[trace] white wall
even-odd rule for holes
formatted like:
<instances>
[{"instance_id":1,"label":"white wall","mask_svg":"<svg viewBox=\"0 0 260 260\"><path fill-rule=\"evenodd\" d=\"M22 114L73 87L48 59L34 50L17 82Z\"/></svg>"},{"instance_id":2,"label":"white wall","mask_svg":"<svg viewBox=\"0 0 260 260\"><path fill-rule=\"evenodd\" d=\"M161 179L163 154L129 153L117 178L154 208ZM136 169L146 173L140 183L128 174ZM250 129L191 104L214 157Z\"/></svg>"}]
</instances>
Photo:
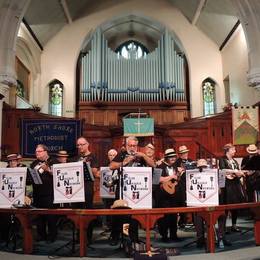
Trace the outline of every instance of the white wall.
<instances>
[{"instance_id":1,"label":"white wall","mask_svg":"<svg viewBox=\"0 0 260 260\"><path fill-rule=\"evenodd\" d=\"M222 51L223 71L223 78L229 76L230 86L230 96L232 104L237 103L240 105L252 105L260 101L260 91L250 87L247 84L248 59L248 50L244 33L241 24L237 29L233 36L229 41Z\"/></svg>"},{"instance_id":2,"label":"white wall","mask_svg":"<svg viewBox=\"0 0 260 260\"><path fill-rule=\"evenodd\" d=\"M40 87L41 87L41 51L39 47L35 42L31 35L23 23L21 23L21 25L19 29L17 42L16 49L16 55L31 73L30 84L29 102L34 105L39 104L40 96L38 95Z\"/></svg>"},{"instance_id":3,"label":"white wall","mask_svg":"<svg viewBox=\"0 0 260 260\"><path fill-rule=\"evenodd\" d=\"M38 101L42 107L44 112L48 112L48 90L47 86L50 81L56 78L64 84L64 93L65 97L64 116L74 116L75 110L75 71L77 59L83 41L86 35L92 30L94 30L101 24L125 13L133 12L136 15L140 15L154 19L158 21L176 33L183 45L189 65L190 71L191 101L192 117L199 116L203 113L201 90L201 83L205 78L209 77L215 80L219 86L217 94L218 110L219 112L224 103L224 90L222 78L222 64L221 55L216 45L194 26L189 23L184 16L167 1L150 0L147 6L147 1L139 0L133 0L113 6L85 17L71 24L67 25L45 46L42 54L41 63L42 74L41 79L41 85L39 89L39 94L42 99Z\"/></svg>"}]
</instances>

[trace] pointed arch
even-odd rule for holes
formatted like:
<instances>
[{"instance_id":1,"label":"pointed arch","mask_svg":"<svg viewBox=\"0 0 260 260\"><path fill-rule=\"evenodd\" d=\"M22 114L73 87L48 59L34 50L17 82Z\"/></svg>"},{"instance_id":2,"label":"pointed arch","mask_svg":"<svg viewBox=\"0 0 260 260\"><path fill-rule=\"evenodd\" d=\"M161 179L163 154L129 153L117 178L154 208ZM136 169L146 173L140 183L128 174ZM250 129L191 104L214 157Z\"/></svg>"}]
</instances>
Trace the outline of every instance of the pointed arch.
<instances>
[{"instance_id":1,"label":"pointed arch","mask_svg":"<svg viewBox=\"0 0 260 260\"><path fill-rule=\"evenodd\" d=\"M57 79L55 79L48 83L49 91L49 114L58 116L62 116L63 114L63 101L64 97L63 94L64 86L62 82Z\"/></svg>"},{"instance_id":2,"label":"pointed arch","mask_svg":"<svg viewBox=\"0 0 260 260\"><path fill-rule=\"evenodd\" d=\"M216 112L216 82L212 79L208 77L202 82L202 87L203 107L203 115L205 116L213 114L217 113Z\"/></svg>"}]
</instances>

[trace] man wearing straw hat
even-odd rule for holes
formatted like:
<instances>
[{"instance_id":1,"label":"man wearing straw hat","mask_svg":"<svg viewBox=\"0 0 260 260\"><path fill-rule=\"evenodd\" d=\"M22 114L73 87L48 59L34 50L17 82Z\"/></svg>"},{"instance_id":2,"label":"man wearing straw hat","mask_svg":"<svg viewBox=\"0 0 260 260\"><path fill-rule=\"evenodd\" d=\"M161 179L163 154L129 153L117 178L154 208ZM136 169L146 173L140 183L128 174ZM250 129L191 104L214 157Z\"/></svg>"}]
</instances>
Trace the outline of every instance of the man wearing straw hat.
<instances>
[{"instance_id":1,"label":"man wearing straw hat","mask_svg":"<svg viewBox=\"0 0 260 260\"><path fill-rule=\"evenodd\" d=\"M257 159L259 158L257 146L254 144L250 144L246 149L248 155L244 157L241 163L241 169L250 171L250 173L246 174L245 185L246 183L246 189L247 201L249 202L253 202L255 198L254 197L254 192L256 189L256 184L259 178L259 173L258 168L260 171L260 160Z\"/></svg>"},{"instance_id":2,"label":"man wearing straw hat","mask_svg":"<svg viewBox=\"0 0 260 260\"><path fill-rule=\"evenodd\" d=\"M193 163L193 160L188 157L189 151L189 149L184 145L180 145L178 149L178 155L179 157L176 162L176 166L179 168L179 172L181 169L184 170L184 171L179 182L179 187L181 191L180 193L182 194L182 199L181 197L182 205L180 206L186 206L186 170L193 169L196 167L195 163ZM180 228L184 228L186 223L186 214L182 213L180 213L180 218L178 224Z\"/></svg>"},{"instance_id":3,"label":"man wearing straw hat","mask_svg":"<svg viewBox=\"0 0 260 260\"><path fill-rule=\"evenodd\" d=\"M62 150L61 150L56 154L57 158L57 161L60 163L66 163L68 162L68 158L69 156L67 152L68 151Z\"/></svg>"},{"instance_id":4,"label":"man wearing straw hat","mask_svg":"<svg viewBox=\"0 0 260 260\"><path fill-rule=\"evenodd\" d=\"M180 196L179 189L178 185L179 175L176 165L177 154L174 149L170 148L165 151L164 155L164 159L163 163L158 167L162 169L161 179L160 177L161 188L157 190L158 202L159 207L164 208L180 206ZM177 214L165 214L165 216L158 221L159 232L162 237L162 242L169 242L169 239L175 242L179 240L177 236ZM171 192L171 187L175 188ZM167 235L169 230L169 236Z\"/></svg>"}]
</instances>

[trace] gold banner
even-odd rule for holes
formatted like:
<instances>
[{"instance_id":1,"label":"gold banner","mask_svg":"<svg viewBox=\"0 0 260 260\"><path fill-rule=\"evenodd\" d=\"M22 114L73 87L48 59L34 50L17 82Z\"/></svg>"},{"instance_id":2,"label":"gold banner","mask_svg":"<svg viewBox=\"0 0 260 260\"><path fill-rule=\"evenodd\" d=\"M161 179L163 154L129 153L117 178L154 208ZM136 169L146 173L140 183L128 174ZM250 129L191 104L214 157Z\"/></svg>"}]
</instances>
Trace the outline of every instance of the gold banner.
<instances>
[{"instance_id":1,"label":"gold banner","mask_svg":"<svg viewBox=\"0 0 260 260\"><path fill-rule=\"evenodd\" d=\"M242 107L232 108L232 120L233 140L233 144L238 145L248 144L252 144L256 143L258 139L259 127L259 116L258 107L244 106L246 107L240 106Z\"/></svg>"}]
</instances>

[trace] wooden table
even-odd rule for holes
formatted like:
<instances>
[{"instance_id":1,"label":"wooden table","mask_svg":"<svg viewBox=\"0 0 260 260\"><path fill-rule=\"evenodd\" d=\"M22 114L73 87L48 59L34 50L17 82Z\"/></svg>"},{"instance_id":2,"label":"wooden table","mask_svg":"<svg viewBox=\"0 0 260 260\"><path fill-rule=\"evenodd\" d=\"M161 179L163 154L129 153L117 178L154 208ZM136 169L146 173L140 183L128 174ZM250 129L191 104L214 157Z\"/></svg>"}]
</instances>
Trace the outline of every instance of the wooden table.
<instances>
[{"instance_id":1,"label":"wooden table","mask_svg":"<svg viewBox=\"0 0 260 260\"><path fill-rule=\"evenodd\" d=\"M164 214L175 213L196 213L205 220L207 228L207 252L214 253L215 251L215 240L214 227L220 215L224 215L226 210L239 209L244 209L248 208L255 213L254 226L255 239L256 245L260 245L260 202L255 203L250 203L232 204L209 207L188 207L168 208L146 209L27 209L21 208L17 209L13 208L5 209L0 209L1 213L10 213L15 215L21 223L23 234L23 250L25 254L31 254L33 250L32 223L32 219L39 215L62 215L73 221L77 229L79 229L80 255L82 257L87 255L86 247L87 243L86 232L91 221L97 218L97 216L112 215L130 215L139 222L141 226L146 232L146 246L147 250L151 250L150 232L158 219L164 216Z\"/></svg>"}]
</instances>

